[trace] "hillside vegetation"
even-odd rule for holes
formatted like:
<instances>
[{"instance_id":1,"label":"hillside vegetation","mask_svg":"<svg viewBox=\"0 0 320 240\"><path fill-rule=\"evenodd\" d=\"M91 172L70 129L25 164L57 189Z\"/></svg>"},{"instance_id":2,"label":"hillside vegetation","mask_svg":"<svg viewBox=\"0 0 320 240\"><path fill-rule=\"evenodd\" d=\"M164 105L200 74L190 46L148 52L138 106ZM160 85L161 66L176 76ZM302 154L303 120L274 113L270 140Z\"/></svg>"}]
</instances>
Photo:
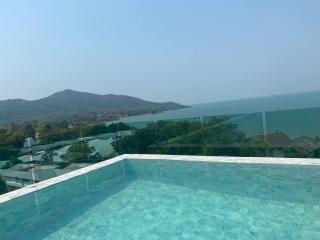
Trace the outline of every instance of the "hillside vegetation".
<instances>
[{"instance_id":1,"label":"hillside vegetation","mask_svg":"<svg viewBox=\"0 0 320 240\"><path fill-rule=\"evenodd\" d=\"M138 98L122 95L115 95L111 94L105 95L101 95L70 90L63 90L65 91L58 92L48 97L32 101L28 101L19 99L0 101L0 125L10 124L12 122L21 122L35 120L55 121L62 120L83 121L106 120L114 120L120 117L125 116L153 113L169 110L184 108L185 106L172 102L167 102L161 103L146 101Z\"/></svg>"}]
</instances>

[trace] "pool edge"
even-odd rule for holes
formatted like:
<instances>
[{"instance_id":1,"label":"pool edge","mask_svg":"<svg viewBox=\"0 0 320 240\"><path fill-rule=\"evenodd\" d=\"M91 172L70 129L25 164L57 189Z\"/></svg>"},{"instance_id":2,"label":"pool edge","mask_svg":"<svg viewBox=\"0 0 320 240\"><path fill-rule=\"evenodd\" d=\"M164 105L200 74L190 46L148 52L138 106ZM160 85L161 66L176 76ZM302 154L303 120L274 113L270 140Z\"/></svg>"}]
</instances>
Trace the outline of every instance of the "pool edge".
<instances>
[{"instance_id":1,"label":"pool edge","mask_svg":"<svg viewBox=\"0 0 320 240\"><path fill-rule=\"evenodd\" d=\"M320 159L292 158L276 158L254 157L234 157L212 156L201 156L179 155L159 155L137 154L125 154L85 167L50 179L49 179L5 194L0 195L0 204L4 203L11 200L37 191L51 186L68 180L75 177L88 173L107 166L112 164L118 162L128 159L135 160L162 160L185 161L211 162L222 163L232 163L255 164L271 164L294 165L320 165Z\"/></svg>"}]
</instances>

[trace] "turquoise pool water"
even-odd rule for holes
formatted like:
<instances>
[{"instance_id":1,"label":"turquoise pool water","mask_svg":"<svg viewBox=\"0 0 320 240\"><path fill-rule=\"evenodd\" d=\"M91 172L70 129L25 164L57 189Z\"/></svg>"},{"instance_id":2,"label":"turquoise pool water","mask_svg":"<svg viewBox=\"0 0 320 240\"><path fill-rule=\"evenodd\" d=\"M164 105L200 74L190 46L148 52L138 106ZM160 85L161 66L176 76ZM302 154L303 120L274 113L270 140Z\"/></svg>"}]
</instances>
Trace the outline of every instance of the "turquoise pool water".
<instances>
[{"instance_id":1,"label":"turquoise pool water","mask_svg":"<svg viewBox=\"0 0 320 240\"><path fill-rule=\"evenodd\" d=\"M34 194L0 205L0 215L3 226L0 231L0 239L103 239L149 239L236 239L243 240L252 239L285 240L296 239L307 240L320 239L320 168L315 166L274 165L254 164L232 164L154 160L126 160L40 191L36 194L40 204L36 207Z\"/></svg>"}]
</instances>

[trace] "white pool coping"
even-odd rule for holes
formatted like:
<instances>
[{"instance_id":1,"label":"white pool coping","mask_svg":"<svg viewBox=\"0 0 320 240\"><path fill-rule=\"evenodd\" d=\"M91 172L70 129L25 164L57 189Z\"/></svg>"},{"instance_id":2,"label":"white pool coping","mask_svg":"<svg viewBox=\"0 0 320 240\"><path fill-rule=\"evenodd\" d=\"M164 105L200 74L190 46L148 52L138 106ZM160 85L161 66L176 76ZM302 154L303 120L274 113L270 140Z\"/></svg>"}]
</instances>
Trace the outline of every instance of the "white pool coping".
<instances>
[{"instance_id":1,"label":"white pool coping","mask_svg":"<svg viewBox=\"0 0 320 240\"><path fill-rule=\"evenodd\" d=\"M211 156L200 156L178 155L160 155L138 154L124 154L89 166L43 181L2 195L0 195L0 204L8 201L37 191L65 181L72 178L79 176L104 167L117 162L128 159L135 160L162 160L185 161L211 162L220 163L232 163L255 164L270 164L293 165L320 165L320 159L292 158L276 158L254 157L233 157Z\"/></svg>"}]
</instances>

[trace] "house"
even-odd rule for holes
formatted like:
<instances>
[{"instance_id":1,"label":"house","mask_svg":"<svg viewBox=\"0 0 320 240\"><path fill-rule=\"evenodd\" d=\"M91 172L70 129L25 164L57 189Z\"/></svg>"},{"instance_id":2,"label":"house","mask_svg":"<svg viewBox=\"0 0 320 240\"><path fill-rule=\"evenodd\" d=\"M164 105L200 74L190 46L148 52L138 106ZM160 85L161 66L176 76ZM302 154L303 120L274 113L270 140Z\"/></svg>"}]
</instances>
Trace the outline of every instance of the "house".
<instances>
[{"instance_id":1,"label":"house","mask_svg":"<svg viewBox=\"0 0 320 240\"><path fill-rule=\"evenodd\" d=\"M93 164L83 163L72 163L70 164L66 167L62 170L64 170L68 172L80 169L81 168L86 167L90 165L91 165Z\"/></svg>"},{"instance_id":2,"label":"house","mask_svg":"<svg viewBox=\"0 0 320 240\"><path fill-rule=\"evenodd\" d=\"M266 137L263 135L256 136L252 138L252 142L257 143L264 143L268 149L268 151L271 156L278 157L284 157L283 149L289 148L292 147L292 141L285 133L276 131L278 132L268 134Z\"/></svg>"},{"instance_id":3,"label":"house","mask_svg":"<svg viewBox=\"0 0 320 240\"><path fill-rule=\"evenodd\" d=\"M4 160L6 161L0 161L0 169L4 168L8 165L10 161L8 160Z\"/></svg>"},{"instance_id":4,"label":"house","mask_svg":"<svg viewBox=\"0 0 320 240\"><path fill-rule=\"evenodd\" d=\"M33 168L37 166L38 166L38 164L32 163L20 163L18 164L17 164L9 168L9 170L18 171L28 171Z\"/></svg>"},{"instance_id":5,"label":"house","mask_svg":"<svg viewBox=\"0 0 320 240\"><path fill-rule=\"evenodd\" d=\"M0 176L6 184L9 190L13 190L17 189L42 181L64 174L73 170L68 169L56 169L57 166L51 165L39 165L35 164L34 167L26 166L22 166L23 164L18 164L19 166L16 165L9 169L0 169Z\"/></svg>"},{"instance_id":6,"label":"house","mask_svg":"<svg viewBox=\"0 0 320 240\"><path fill-rule=\"evenodd\" d=\"M42 154L40 153L34 153L36 154L28 155L30 154L26 155L20 156L18 159L24 163L33 162L33 161L38 162L42 161Z\"/></svg>"},{"instance_id":7,"label":"house","mask_svg":"<svg viewBox=\"0 0 320 240\"><path fill-rule=\"evenodd\" d=\"M303 136L293 140L293 147L299 152L301 156L308 157L319 157L320 155L320 143L317 141L311 138L304 136Z\"/></svg>"},{"instance_id":8,"label":"house","mask_svg":"<svg viewBox=\"0 0 320 240\"><path fill-rule=\"evenodd\" d=\"M35 182L39 182L39 175L36 179L36 176L33 180L32 173L30 172L22 171L18 171L6 169L0 169L0 174L2 178L7 186L9 190L13 190L27 186L32 184Z\"/></svg>"}]
</instances>

